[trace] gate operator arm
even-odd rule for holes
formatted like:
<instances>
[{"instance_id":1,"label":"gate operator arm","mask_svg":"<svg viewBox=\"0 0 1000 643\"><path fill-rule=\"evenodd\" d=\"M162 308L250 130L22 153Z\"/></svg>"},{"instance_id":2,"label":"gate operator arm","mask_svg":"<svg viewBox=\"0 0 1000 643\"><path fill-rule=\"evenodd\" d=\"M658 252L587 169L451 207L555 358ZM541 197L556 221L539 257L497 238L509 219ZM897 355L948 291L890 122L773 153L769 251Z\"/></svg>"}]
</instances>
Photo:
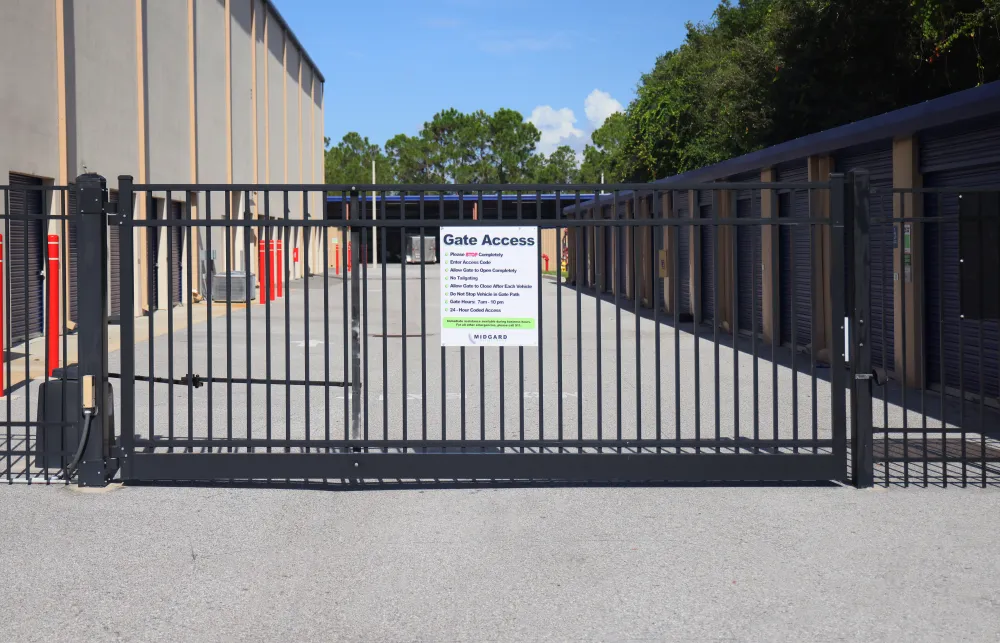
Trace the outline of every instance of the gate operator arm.
<instances>
[{"instance_id":1,"label":"gate operator arm","mask_svg":"<svg viewBox=\"0 0 1000 643\"><path fill-rule=\"evenodd\" d=\"M91 429L93 418L97 415L96 390L96 384L94 375L82 376L81 387L81 404L84 417L84 425L76 452L72 460L66 467L64 473L66 480L71 480L78 467L87 444Z\"/></svg>"}]
</instances>

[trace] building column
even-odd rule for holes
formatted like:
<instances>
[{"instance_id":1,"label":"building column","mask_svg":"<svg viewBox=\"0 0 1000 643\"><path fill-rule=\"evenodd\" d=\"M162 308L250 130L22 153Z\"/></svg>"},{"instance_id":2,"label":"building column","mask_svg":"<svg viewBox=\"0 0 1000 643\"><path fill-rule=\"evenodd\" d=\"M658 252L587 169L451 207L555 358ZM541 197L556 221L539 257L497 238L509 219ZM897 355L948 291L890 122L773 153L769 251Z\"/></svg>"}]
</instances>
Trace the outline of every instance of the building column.
<instances>
[{"instance_id":1,"label":"building column","mask_svg":"<svg viewBox=\"0 0 1000 643\"><path fill-rule=\"evenodd\" d=\"M812 269L815 276L812 299L813 303L812 317L813 321L812 336L817 358L821 363L831 364L830 352L833 329L831 280L832 276L832 234L828 225L820 225L817 229L812 231L811 244L813 254ZM808 157L807 164L809 182L828 182L834 166L833 158L829 156ZM829 189L809 191L810 218L829 220L831 209L831 195Z\"/></svg>"},{"instance_id":2,"label":"building column","mask_svg":"<svg viewBox=\"0 0 1000 643\"><path fill-rule=\"evenodd\" d=\"M763 339L765 344L776 345L780 343L780 315L775 319L773 312L775 300L780 298L780 284L778 280L780 267L774 264L772 260L773 249L778 248L779 240L778 226L762 225L761 231L762 277L762 311ZM770 218L777 215L777 194L772 190L766 189L761 191L761 212L762 218ZM771 168L761 171L761 183L774 183L776 173L775 169Z\"/></svg>"},{"instance_id":3,"label":"building column","mask_svg":"<svg viewBox=\"0 0 1000 643\"><path fill-rule=\"evenodd\" d=\"M894 288L894 356L896 373L903 376L907 386L925 388L923 341L924 337L923 319L919 312L923 309L923 287L924 275L922 223L914 221L893 224L900 240L893 252ZM913 190L923 186L918 164L919 144L915 135L893 141L893 188ZM893 195L893 218L918 218L923 216L923 201L918 193L909 192ZM906 357L906 368L904 374L903 363L904 353ZM906 332L903 337L904 319Z\"/></svg>"}]
</instances>

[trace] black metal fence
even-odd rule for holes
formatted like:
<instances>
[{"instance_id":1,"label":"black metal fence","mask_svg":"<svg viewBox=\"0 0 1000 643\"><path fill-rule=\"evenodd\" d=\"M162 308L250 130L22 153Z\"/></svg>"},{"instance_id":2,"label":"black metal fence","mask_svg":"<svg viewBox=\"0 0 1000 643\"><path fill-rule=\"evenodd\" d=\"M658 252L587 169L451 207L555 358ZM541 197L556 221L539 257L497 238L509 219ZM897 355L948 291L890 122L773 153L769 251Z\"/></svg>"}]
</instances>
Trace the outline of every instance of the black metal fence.
<instances>
[{"instance_id":1,"label":"black metal fence","mask_svg":"<svg viewBox=\"0 0 1000 643\"><path fill-rule=\"evenodd\" d=\"M42 438L53 412L32 423L33 405L25 398L20 417L7 401L6 480L60 480L81 442L79 482L98 485L115 475L126 481L392 482L441 481L500 483L851 481L856 484L996 484L994 378L980 376L971 401L960 364L957 394L942 358L940 388L921 371L919 385L908 379L910 355L925 355L926 328L901 327L890 307L926 306L924 255L892 248L893 270L872 271L893 228L903 243L925 243L926 227L957 225L958 215L900 210L938 190L872 194L864 172L819 183L720 183L686 186L370 186L138 185L121 176L115 203L98 176L80 177L75 189L82 213L49 216L77 241L76 288L61 293L78 299L77 333L62 325L63 355L97 380L92 406L45 389L67 409L56 423L67 442L58 449ZM484 299L467 274L504 254L454 244L456 238L508 233L526 247L501 266L521 280ZM997 327L984 319L978 339L985 374ZM477 307L506 311L512 296L530 312L499 323ZM902 298L882 281L907 263ZM889 356L889 324L907 347L919 336L914 349ZM953 312L942 299L939 334L946 337ZM989 221L990 201L981 201L982 221ZM108 324L111 309L119 310L119 325ZM517 341L497 346L495 334ZM5 222L22 215L8 207ZM877 207L895 198L895 210Z\"/></svg>"}]
</instances>

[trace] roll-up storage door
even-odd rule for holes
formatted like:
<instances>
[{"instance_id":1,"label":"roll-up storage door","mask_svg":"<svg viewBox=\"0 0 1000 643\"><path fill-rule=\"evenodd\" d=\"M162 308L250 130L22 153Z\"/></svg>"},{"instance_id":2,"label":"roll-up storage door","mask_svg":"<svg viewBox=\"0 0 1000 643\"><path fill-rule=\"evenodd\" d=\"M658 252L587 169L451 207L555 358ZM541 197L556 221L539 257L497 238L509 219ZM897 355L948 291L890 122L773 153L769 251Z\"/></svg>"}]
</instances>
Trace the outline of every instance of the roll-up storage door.
<instances>
[{"instance_id":1,"label":"roll-up storage door","mask_svg":"<svg viewBox=\"0 0 1000 643\"><path fill-rule=\"evenodd\" d=\"M171 243L171 254L169 259L170 267L170 278L172 286L171 299L171 304L175 306L180 305L183 300L182 292L183 260L185 249L183 245L184 235L183 227L178 226L169 227ZM172 201L170 205L171 212L170 218L176 220L182 220L184 203Z\"/></svg>"},{"instance_id":2,"label":"roll-up storage door","mask_svg":"<svg viewBox=\"0 0 1000 643\"><path fill-rule=\"evenodd\" d=\"M680 315L688 315L691 311L691 298L690 247L691 225L681 225L676 227L677 231L680 269L679 280L680 308ZM674 191L676 217L680 219L690 218L691 214L689 203L689 191Z\"/></svg>"},{"instance_id":3,"label":"roll-up storage door","mask_svg":"<svg viewBox=\"0 0 1000 643\"><path fill-rule=\"evenodd\" d=\"M792 344L792 320L794 315L795 342L797 346L808 346L811 342L812 320L812 251L810 229L809 225L779 226L779 260L781 301L780 305L781 339L782 344ZM780 218L805 219L809 218L809 195L807 189L795 190L779 190L778 205ZM807 166L803 160L790 167L778 168L777 181L784 183L807 182Z\"/></svg>"},{"instance_id":4,"label":"roll-up storage door","mask_svg":"<svg viewBox=\"0 0 1000 643\"><path fill-rule=\"evenodd\" d=\"M713 321L715 317L715 247L714 243L715 229L713 225L707 224L699 226L700 236L700 277L701 319L706 322ZM707 190L698 191L699 197L699 219L711 219L713 215L712 192Z\"/></svg>"},{"instance_id":5,"label":"roll-up storage door","mask_svg":"<svg viewBox=\"0 0 1000 643\"><path fill-rule=\"evenodd\" d=\"M960 194L953 192L924 194L924 214L928 221L923 224L925 273L925 359L928 385L936 387L944 386L955 391L962 389L968 394L982 394L992 398L1000 397L998 386L1000 371L998 355L998 321L963 319L960 280L961 253L959 223L955 220L939 223L930 222L936 217L957 217L960 212ZM924 175L924 186L930 188L971 186L1000 186L1000 164L968 169L943 171Z\"/></svg>"},{"instance_id":6,"label":"roll-up storage door","mask_svg":"<svg viewBox=\"0 0 1000 643\"><path fill-rule=\"evenodd\" d=\"M10 214L15 218L9 219L8 266L10 290L7 309L10 316L10 344L40 336L43 332L44 315L43 236L43 223L41 219L28 219L23 217L43 214L44 194L41 190L18 190L17 187L42 186L43 180L11 173L9 177L10 190L9 195Z\"/></svg>"},{"instance_id":7,"label":"roll-up storage door","mask_svg":"<svg viewBox=\"0 0 1000 643\"><path fill-rule=\"evenodd\" d=\"M886 140L862 147L849 149L837 154L835 161L838 172L847 172L854 169L865 169L869 171L870 185L873 190L869 203L871 221L869 241L870 259L870 340L873 366L885 368L894 372L895 323L894 310L894 284L895 274L893 261L894 245L899 237L899 230L893 230L895 224L888 220L893 217L893 175L892 140ZM878 222L883 217L886 222Z\"/></svg>"},{"instance_id":8,"label":"roll-up storage door","mask_svg":"<svg viewBox=\"0 0 1000 643\"><path fill-rule=\"evenodd\" d=\"M108 225L109 245L109 317L115 320L120 320L121 312L121 273L120 250L120 227L116 225ZM118 203L118 191L109 191L109 203Z\"/></svg>"},{"instance_id":9,"label":"roll-up storage door","mask_svg":"<svg viewBox=\"0 0 1000 643\"><path fill-rule=\"evenodd\" d=\"M68 226L68 287L69 319L74 322L78 322L78 233L76 217L78 213L76 185L70 185L67 192L67 213L69 217Z\"/></svg>"}]
</instances>

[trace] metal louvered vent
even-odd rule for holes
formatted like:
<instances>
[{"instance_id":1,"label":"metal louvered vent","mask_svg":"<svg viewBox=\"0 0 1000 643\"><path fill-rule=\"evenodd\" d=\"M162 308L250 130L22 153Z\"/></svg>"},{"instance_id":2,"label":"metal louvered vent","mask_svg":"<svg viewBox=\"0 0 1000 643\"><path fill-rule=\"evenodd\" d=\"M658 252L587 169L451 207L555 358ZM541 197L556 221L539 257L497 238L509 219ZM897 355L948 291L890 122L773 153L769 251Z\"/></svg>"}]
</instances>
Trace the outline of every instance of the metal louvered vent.
<instances>
[{"instance_id":1,"label":"metal louvered vent","mask_svg":"<svg viewBox=\"0 0 1000 643\"><path fill-rule=\"evenodd\" d=\"M212 284L212 301L248 302L255 299L255 280L253 275L248 276L244 271L235 271L231 273L214 274Z\"/></svg>"}]
</instances>

